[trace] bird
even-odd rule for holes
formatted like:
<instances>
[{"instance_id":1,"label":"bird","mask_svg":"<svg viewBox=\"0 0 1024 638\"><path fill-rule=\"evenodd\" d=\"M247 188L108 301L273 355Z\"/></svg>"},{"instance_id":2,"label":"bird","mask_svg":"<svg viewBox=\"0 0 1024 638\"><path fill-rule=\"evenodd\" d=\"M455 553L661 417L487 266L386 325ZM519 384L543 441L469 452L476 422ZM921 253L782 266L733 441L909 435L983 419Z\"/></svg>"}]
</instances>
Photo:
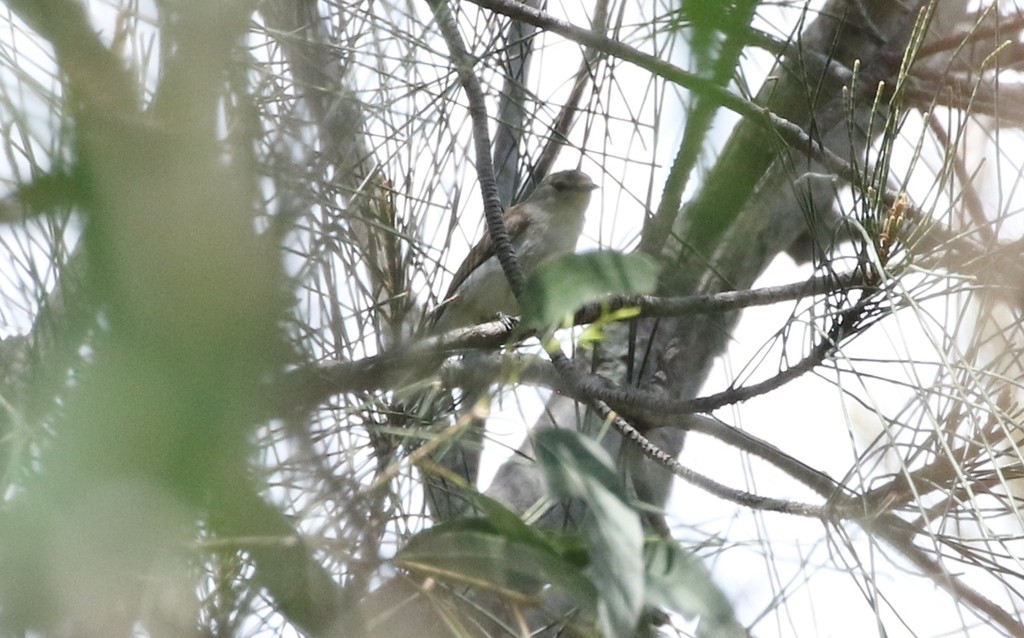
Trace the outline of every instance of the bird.
<instances>
[{"instance_id":1,"label":"bird","mask_svg":"<svg viewBox=\"0 0 1024 638\"><path fill-rule=\"evenodd\" d=\"M588 175L578 170L566 170L548 174L527 199L507 209L503 215L503 222L524 274L528 275L541 262L548 258L573 252L583 228L585 214L593 192L598 187ZM432 324L434 332L439 333L480 323L502 316L519 314L519 307L505 276L489 233L485 234L471 250L457 270L441 303L433 313Z\"/></svg>"},{"instance_id":2,"label":"bird","mask_svg":"<svg viewBox=\"0 0 1024 638\"><path fill-rule=\"evenodd\" d=\"M578 170L567 170L553 173L544 178L529 197L508 209L503 216L503 222L524 274L528 276L544 259L573 252L583 228L585 215L593 191L598 188L589 176ZM505 276L489 234L485 234L473 248L455 273L441 304L432 313L431 329L438 334L492 320L497 316L519 315L519 307ZM461 478L463 484L476 485L484 425L483 419L473 417L470 426L460 436L435 450L431 457L435 463ZM426 477L426 502L436 520L449 520L465 512L470 503L461 490L442 475ZM492 380L484 375L462 385L458 403L464 410L472 407L486 392ZM417 412L432 414L439 405L448 405L440 411L456 409L451 391L441 391L430 398L421 397L418 404L434 406ZM465 356L470 360L479 353L466 352Z\"/></svg>"}]
</instances>

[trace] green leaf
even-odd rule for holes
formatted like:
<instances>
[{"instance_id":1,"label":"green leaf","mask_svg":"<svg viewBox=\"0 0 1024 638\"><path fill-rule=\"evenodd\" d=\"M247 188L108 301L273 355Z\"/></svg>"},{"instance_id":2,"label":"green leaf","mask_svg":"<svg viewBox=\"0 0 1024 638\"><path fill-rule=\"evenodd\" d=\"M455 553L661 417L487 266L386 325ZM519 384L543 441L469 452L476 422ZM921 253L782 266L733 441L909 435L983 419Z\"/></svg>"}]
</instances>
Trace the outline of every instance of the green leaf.
<instances>
[{"instance_id":1,"label":"green leaf","mask_svg":"<svg viewBox=\"0 0 1024 638\"><path fill-rule=\"evenodd\" d=\"M431 529L413 538L396 557L396 563L404 568L428 574L437 578L461 584L482 584L527 595L536 595L546 583L537 570L537 564L543 564L548 557L529 545L512 541L500 535L467 529L438 531Z\"/></svg>"},{"instance_id":2,"label":"green leaf","mask_svg":"<svg viewBox=\"0 0 1024 638\"><path fill-rule=\"evenodd\" d=\"M640 307L630 307L622 308L609 312L604 312L593 322L582 331L578 338L578 343L581 348L587 349L591 349L604 340L605 336L605 327L616 322L632 319L640 314Z\"/></svg>"},{"instance_id":3,"label":"green leaf","mask_svg":"<svg viewBox=\"0 0 1024 638\"><path fill-rule=\"evenodd\" d=\"M564 555L559 546L551 542L548 536L526 525L514 514L493 500L482 497L479 503L488 515L484 518L461 519L433 527L415 536L396 556L395 561L402 567L454 582L507 590L526 595L537 595L545 585L552 585L573 599L582 609L592 612L596 607L597 593L584 572L584 565Z\"/></svg>"},{"instance_id":4,"label":"green leaf","mask_svg":"<svg viewBox=\"0 0 1024 638\"><path fill-rule=\"evenodd\" d=\"M596 251L587 253L563 255L543 261L531 274L527 280L520 302L522 310L522 323L526 328L545 329L562 322L569 315L586 303L604 298L608 295L645 294L653 292L656 285L659 268L649 256L638 254L627 255L612 251Z\"/></svg>"},{"instance_id":5,"label":"green leaf","mask_svg":"<svg viewBox=\"0 0 1024 638\"><path fill-rule=\"evenodd\" d=\"M696 635L705 638L729 638L747 636L747 632L736 620L730 603L714 582L700 560L684 550L675 541L658 539L645 544L644 553L646 588L646 601L648 605L675 611L688 618L700 617Z\"/></svg>"},{"instance_id":6,"label":"green leaf","mask_svg":"<svg viewBox=\"0 0 1024 638\"><path fill-rule=\"evenodd\" d=\"M597 442L573 431L552 429L538 432L534 441L538 459L546 475L549 488L555 497L565 500L576 499L583 501L588 509L588 514L581 527L591 558L588 574L598 593L598 621L605 635L614 636L632 635L635 631L644 602L643 532L639 516L629 502L623 485L608 454Z\"/></svg>"}]
</instances>

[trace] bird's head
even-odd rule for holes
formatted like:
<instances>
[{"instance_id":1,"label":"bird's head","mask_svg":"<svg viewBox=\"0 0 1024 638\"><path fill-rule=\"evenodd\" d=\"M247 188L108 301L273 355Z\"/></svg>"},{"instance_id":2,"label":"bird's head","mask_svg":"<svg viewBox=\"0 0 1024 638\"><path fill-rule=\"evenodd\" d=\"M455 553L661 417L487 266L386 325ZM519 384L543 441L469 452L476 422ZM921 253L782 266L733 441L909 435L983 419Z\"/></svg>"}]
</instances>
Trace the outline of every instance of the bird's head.
<instances>
[{"instance_id":1,"label":"bird's head","mask_svg":"<svg viewBox=\"0 0 1024 638\"><path fill-rule=\"evenodd\" d=\"M567 170L553 173L544 178L527 200L531 204L538 205L552 211L571 212L575 215L582 216L588 206L592 191L599 188L588 175L578 170Z\"/></svg>"}]
</instances>

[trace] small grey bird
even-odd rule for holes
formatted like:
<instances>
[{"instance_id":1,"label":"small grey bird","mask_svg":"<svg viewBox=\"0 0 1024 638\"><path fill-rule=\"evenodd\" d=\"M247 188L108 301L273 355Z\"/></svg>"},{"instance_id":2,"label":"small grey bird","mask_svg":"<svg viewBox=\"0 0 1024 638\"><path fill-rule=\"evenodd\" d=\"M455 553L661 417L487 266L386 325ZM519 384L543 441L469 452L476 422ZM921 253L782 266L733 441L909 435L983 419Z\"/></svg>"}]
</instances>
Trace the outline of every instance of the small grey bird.
<instances>
[{"instance_id":1,"label":"small grey bird","mask_svg":"<svg viewBox=\"0 0 1024 638\"><path fill-rule=\"evenodd\" d=\"M573 252L583 227L585 213L590 201L592 191L598 188L589 176L579 170L568 170L549 174L527 199L509 208L503 215L504 223L524 273L528 275L542 261L550 257ZM491 320L498 314L519 315L519 308L503 272L489 234L485 235L473 248L456 272L442 303L435 312L432 321L434 332L442 332Z\"/></svg>"},{"instance_id":2,"label":"small grey bird","mask_svg":"<svg viewBox=\"0 0 1024 638\"><path fill-rule=\"evenodd\" d=\"M528 275L540 262L549 257L573 252L582 230L585 213L593 190L597 188L589 176L576 169L551 174L541 181L530 197L505 211L503 220L524 273ZM456 272L442 303L433 313L432 330L438 333L491 320L498 314L519 315L519 308L504 274L489 235L485 235L473 248ZM474 426L430 456L436 463L462 478L465 483L476 485L484 425L483 420L474 419ZM428 475L425 482L427 504L436 520L449 520L465 512L469 502L460 488L439 475ZM480 377L461 387L459 404L472 407L486 392L493 379ZM447 402L451 405L455 399L448 393ZM479 356L467 352L466 357Z\"/></svg>"}]
</instances>

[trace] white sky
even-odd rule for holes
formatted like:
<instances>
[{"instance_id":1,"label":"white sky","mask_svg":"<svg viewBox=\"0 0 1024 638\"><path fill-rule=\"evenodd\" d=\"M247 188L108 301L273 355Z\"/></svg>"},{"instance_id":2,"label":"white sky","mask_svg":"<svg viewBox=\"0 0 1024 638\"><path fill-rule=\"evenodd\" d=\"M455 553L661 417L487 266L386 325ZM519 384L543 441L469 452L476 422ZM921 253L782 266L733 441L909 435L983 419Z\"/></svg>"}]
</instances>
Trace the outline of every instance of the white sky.
<instances>
[{"instance_id":1,"label":"white sky","mask_svg":"<svg viewBox=\"0 0 1024 638\"><path fill-rule=\"evenodd\" d=\"M686 541L704 538L708 532L725 534L734 545L709 562L714 578L735 604L741 623L753 623L783 590L788 598L778 615L770 613L752 628L756 636L862 636L880 633L857 576L839 569L822 523L790 516L745 512L689 486L679 486L670 501L670 521ZM778 390L716 415L774 443L790 453L839 479L849 470L855 455L880 431L877 418L855 402L844 399L832 373L830 381L811 374ZM629 249L635 240L645 205L625 193L646 191L651 170L643 168L643 159L665 166L679 141L666 134L649 146L606 147L599 167L593 154L584 157L583 170L610 175L591 208L581 248L602 247ZM876 561L873 576L913 633L882 606L880 612L889 636L961 634L965 619L960 608L930 582L876 557L859 529L847 527L863 562ZM0 34L0 90L21 93L14 101L25 104L35 154L46 154L45 142L55 128L43 103L10 73L10 67L52 87L53 65L44 49L35 49L26 34L11 30ZM702 437L690 436L681 459L683 464L729 485L775 497L817 502L812 495L776 473L747 463L732 451ZM792 303L746 312L735 333L729 353L718 362L706 386L707 393L724 389L791 315ZM943 357L914 316L903 316L874 327L867 336L843 350L847 353L892 358L901 347L921 361ZM485 449L483 486L505 454L501 446L519 446L525 422L530 423L542 404L535 400L517 408L510 401L490 418L489 431L498 443ZM979 131L969 142L977 157L987 159L978 174L979 191L1000 210L1022 208L1008 200L1022 189L1003 189L1017 163L997 160L994 145ZM625 63L617 70L616 81L622 90L606 108L614 110L630 106L629 99L646 91L648 77ZM809 267L797 267L786 257L779 257L759 281L758 286L797 282L812 275ZM890 389L854 387L849 376L842 387L892 412L910 396ZM116 13L108 2L89 2L104 37L110 37ZM749 77L763 77L768 57L752 51L744 62ZM764 7L764 23L778 27L776 35L787 36L793 18L768 15L777 8ZM32 312L17 316L0 316L0 337L19 330ZM26 165L16 160L0 164L0 185L22 175ZM907 186L912 195L929 192L928 171L918 171ZM590 140L631 138L597 121ZM551 59L577 56L576 44L550 47L541 54ZM721 145L735 116L723 113L714 134ZM140 39L127 45L135 51L153 50L152 34L144 29ZM1019 132L1003 134L1002 153L1021 148ZM0 264L0 290L11 284L10 264ZM555 104L566 87L538 87L538 94L551 94ZM580 3L565 2L567 19L578 20ZM574 166L578 155L568 151L557 169ZM665 171L654 171L654 197L658 196ZM1017 216L1006 234L1017 237L1024 226ZM938 299L933 312L942 317L950 300ZM465 229L465 250L480 229ZM908 145L896 158L905 161L915 138L908 135ZM0 239L14 241L9 228L0 226ZM552 0L547 11L559 16L561 3ZM449 257L449 265L457 264L463 253L456 249ZM972 628L970 636L997 635L987 630ZM467 186L463 200L480 200ZM1005 607L1010 604L994 591L993 598ZM628 157L629 162L612 159L616 154ZM628 11L636 11L638 3L627 3ZM143 14L154 15L143 1Z\"/></svg>"}]
</instances>

